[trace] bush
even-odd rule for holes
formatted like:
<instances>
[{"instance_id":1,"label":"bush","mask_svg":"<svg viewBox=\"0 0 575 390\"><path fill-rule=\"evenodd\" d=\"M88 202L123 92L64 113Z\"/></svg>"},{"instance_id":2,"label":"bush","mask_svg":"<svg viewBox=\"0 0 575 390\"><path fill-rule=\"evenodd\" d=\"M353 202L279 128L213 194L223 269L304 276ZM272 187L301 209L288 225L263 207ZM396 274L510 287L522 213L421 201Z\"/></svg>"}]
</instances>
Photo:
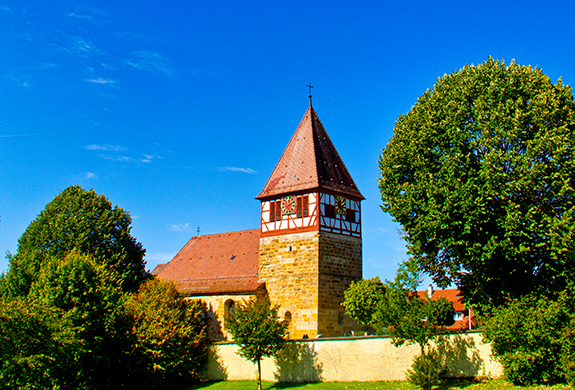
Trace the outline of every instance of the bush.
<instances>
[{"instance_id":1,"label":"bush","mask_svg":"<svg viewBox=\"0 0 575 390\"><path fill-rule=\"evenodd\" d=\"M197 379L207 356L209 341L206 328L201 319L203 305L199 302L185 299L177 290L174 283L155 279L143 283L137 294L132 294L125 303L128 314L131 316L133 325L131 333L135 339L131 360L132 369L130 382L133 387L142 389L155 388L165 388L171 386L180 386Z\"/></svg>"},{"instance_id":2,"label":"bush","mask_svg":"<svg viewBox=\"0 0 575 390\"><path fill-rule=\"evenodd\" d=\"M570 385L575 387L575 319L572 319L568 326L566 328L563 333L562 343L562 347L560 363L561 369L565 379Z\"/></svg>"},{"instance_id":3,"label":"bush","mask_svg":"<svg viewBox=\"0 0 575 390\"><path fill-rule=\"evenodd\" d=\"M486 322L486 326L483 334L484 340L491 343L492 353L503 364L505 378L517 385L528 385L534 383L551 383L561 381L565 378L562 367L561 356L565 351L563 345L565 329L569 323L570 318L567 295L562 295L557 301L544 297L526 296L520 299L510 301L506 304L494 310L491 316ZM569 366L566 361L563 366Z\"/></svg>"},{"instance_id":4,"label":"bush","mask_svg":"<svg viewBox=\"0 0 575 390\"><path fill-rule=\"evenodd\" d=\"M79 383L75 374L77 370L75 358L82 348L79 342L70 331L70 326L55 311L22 298L8 300L0 299L0 389L79 389Z\"/></svg>"},{"instance_id":5,"label":"bush","mask_svg":"<svg viewBox=\"0 0 575 390\"><path fill-rule=\"evenodd\" d=\"M424 390L429 390L434 386L439 386L446 371L439 356L434 350L429 353L420 355L415 357L412 366L407 372L407 380L414 385L419 387Z\"/></svg>"}]
</instances>

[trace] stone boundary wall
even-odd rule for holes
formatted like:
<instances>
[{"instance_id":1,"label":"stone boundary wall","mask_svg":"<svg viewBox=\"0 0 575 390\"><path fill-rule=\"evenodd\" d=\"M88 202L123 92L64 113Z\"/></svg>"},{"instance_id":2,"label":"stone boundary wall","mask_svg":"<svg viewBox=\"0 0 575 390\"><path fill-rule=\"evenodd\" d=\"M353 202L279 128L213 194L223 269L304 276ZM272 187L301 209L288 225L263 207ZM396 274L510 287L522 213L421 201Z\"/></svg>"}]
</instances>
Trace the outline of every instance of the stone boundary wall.
<instances>
[{"instance_id":1,"label":"stone boundary wall","mask_svg":"<svg viewBox=\"0 0 575 390\"><path fill-rule=\"evenodd\" d=\"M291 382L304 381L383 381L406 380L405 372L411 367L413 357L419 354L419 345L394 347L389 337L368 337L325 338L289 341L281 356L277 359L267 358L262 361L262 380ZM490 358L491 346L483 343L480 332L469 332L450 336L450 343L448 347L438 345L445 353L449 370L448 376L457 377L499 377L502 373L502 366ZM238 348L235 344L227 343L213 345L205 374L207 380L252 380L256 378L257 366L236 354Z\"/></svg>"}]
</instances>

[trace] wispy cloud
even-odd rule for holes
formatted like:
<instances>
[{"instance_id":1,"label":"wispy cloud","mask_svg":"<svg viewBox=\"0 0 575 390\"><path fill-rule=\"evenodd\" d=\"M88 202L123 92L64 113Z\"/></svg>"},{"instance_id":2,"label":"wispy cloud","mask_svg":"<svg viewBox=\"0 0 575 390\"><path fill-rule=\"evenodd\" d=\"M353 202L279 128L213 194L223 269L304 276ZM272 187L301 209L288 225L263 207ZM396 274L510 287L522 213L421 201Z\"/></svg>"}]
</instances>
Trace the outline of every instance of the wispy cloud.
<instances>
[{"instance_id":1,"label":"wispy cloud","mask_svg":"<svg viewBox=\"0 0 575 390\"><path fill-rule=\"evenodd\" d=\"M110 85L113 86L118 84L118 80L111 79L97 78L93 78L91 79L83 79L86 81L90 83L106 85Z\"/></svg>"},{"instance_id":2,"label":"wispy cloud","mask_svg":"<svg viewBox=\"0 0 575 390\"><path fill-rule=\"evenodd\" d=\"M93 43L85 40L81 37L75 37L72 42L72 47L74 52L82 57L88 57L94 54L99 54L100 52Z\"/></svg>"},{"instance_id":3,"label":"wispy cloud","mask_svg":"<svg viewBox=\"0 0 575 390\"><path fill-rule=\"evenodd\" d=\"M105 160L112 161L126 162L134 160L130 157L126 156L116 156L99 154L98 157L99 157Z\"/></svg>"},{"instance_id":4,"label":"wispy cloud","mask_svg":"<svg viewBox=\"0 0 575 390\"><path fill-rule=\"evenodd\" d=\"M157 155L154 155L144 154L142 158L140 160L141 162L148 163L152 162L153 159L162 159L162 157Z\"/></svg>"},{"instance_id":5,"label":"wispy cloud","mask_svg":"<svg viewBox=\"0 0 575 390\"><path fill-rule=\"evenodd\" d=\"M174 76L174 72L168 65L168 59L160 55L159 53L151 51L138 51L131 54L135 57L125 62L130 66L137 69L148 71L153 73L162 74L170 77Z\"/></svg>"},{"instance_id":6,"label":"wispy cloud","mask_svg":"<svg viewBox=\"0 0 575 390\"><path fill-rule=\"evenodd\" d=\"M29 76L22 74L23 75L7 74L1 74L0 78L7 80L14 83L18 86L23 88L27 88L31 86L30 82L28 80Z\"/></svg>"},{"instance_id":7,"label":"wispy cloud","mask_svg":"<svg viewBox=\"0 0 575 390\"><path fill-rule=\"evenodd\" d=\"M6 138L19 137L32 136L36 135L40 135L43 133L29 133L27 134L18 134L4 135L0 135L0 138Z\"/></svg>"},{"instance_id":8,"label":"wispy cloud","mask_svg":"<svg viewBox=\"0 0 575 390\"><path fill-rule=\"evenodd\" d=\"M186 224L171 224L169 225L169 229L170 231L179 232L187 232L191 231L189 225L189 223L184 223Z\"/></svg>"},{"instance_id":9,"label":"wispy cloud","mask_svg":"<svg viewBox=\"0 0 575 390\"><path fill-rule=\"evenodd\" d=\"M79 19L83 19L92 21L93 19L91 16L87 15L82 15L73 12L69 13L65 16Z\"/></svg>"},{"instance_id":10,"label":"wispy cloud","mask_svg":"<svg viewBox=\"0 0 575 390\"><path fill-rule=\"evenodd\" d=\"M253 174L257 173L256 171L250 168L232 167L218 167L218 171L223 171L240 172L243 173Z\"/></svg>"},{"instance_id":11,"label":"wispy cloud","mask_svg":"<svg viewBox=\"0 0 575 390\"><path fill-rule=\"evenodd\" d=\"M127 151L127 148L118 145L104 144L90 144L92 145L87 145L85 148L88 150L94 150L109 151L120 152Z\"/></svg>"},{"instance_id":12,"label":"wispy cloud","mask_svg":"<svg viewBox=\"0 0 575 390\"><path fill-rule=\"evenodd\" d=\"M76 174L75 176L75 180L78 181L83 181L96 180L97 178L96 174L92 172L86 171Z\"/></svg>"},{"instance_id":13,"label":"wispy cloud","mask_svg":"<svg viewBox=\"0 0 575 390\"><path fill-rule=\"evenodd\" d=\"M53 63L38 62L33 68L34 69L44 70L57 68L61 67L61 64Z\"/></svg>"},{"instance_id":14,"label":"wispy cloud","mask_svg":"<svg viewBox=\"0 0 575 390\"><path fill-rule=\"evenodd\" d=\"M1 7L0 5L0 10L6 12L12 12L12 9L10 7L3 5Z\"/></svg>"},{"instance_id":15,"label":"wispy cloud","mask_svg":"<svg viewBox=\"0 0 575 390\"><path fill-rule=\"evenodd\" d=\"M126 31L122 31L120 32L116 32L117 36L123 39L130 40L135 40L133 39L141 40L147 42L160 42L160 38L158 36L147 34L137 34L132 32Z\"/></svg>"},{"instance_id":16,"label":"wispy cloud","mask_svg":"<svg viewBox=\"0 0 575 390\"><path fill-rule=\"evenodd\" d=\"M89 21L94 23L99 21L100 17L105 16L107 13L99 9L93 7L93 6L80 3L76 4L76 3L72 5L73 10L65 14L65 17L72 18Z\"/></svg>"}]
</instances>

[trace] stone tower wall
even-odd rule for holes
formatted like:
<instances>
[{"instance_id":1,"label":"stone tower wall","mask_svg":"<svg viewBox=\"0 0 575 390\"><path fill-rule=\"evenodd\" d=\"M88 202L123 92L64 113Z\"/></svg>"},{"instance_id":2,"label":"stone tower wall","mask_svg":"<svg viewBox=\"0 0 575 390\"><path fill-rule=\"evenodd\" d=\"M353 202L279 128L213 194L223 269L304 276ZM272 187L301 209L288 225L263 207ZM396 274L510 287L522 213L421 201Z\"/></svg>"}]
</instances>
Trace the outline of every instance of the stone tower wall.
<instances>
[{"instance_id":1,"label":"stone tower wall","mask_svg":"<svg viewBox=\"0 0 575 390\"><path fill-rule=\"evenodd\" d=\"M260 238L260 258L259 279L266 281L266 287L272 303L281 305L280 315L285 316L286 312L291 313L290 329L291 338L300 338L306 334L310 337L317 335L318 324L319 264L317 260L319 255L319 234L315 232L308 232Z\"/></svg>"},{"instance_id":2,"label":"stone tower wall","mask_svg":"<svg viewBox=\"0 0 575 390\"><path fill-rule=\"evenodd\" d=\"M362 255L361 238L346 236L323 232L305 232L260 238L260 260L259 279L265 281L271 301L281 306L280 314L284 317L288 311L291 316L290 333L292 338L299 338L307 334L310 338L320 334L327 336L342 336L346 330L360 330L359 326L346 316L342 307L343 293L352 280L359 280L362 276Z\"/></svg>"},{"instance_id":3,"label":"stone tower wall","mask_svg":"<svg viewBox=\"0 0 575 390\"><path fill-rule=\"evenodd\" d=\"M344 292L349 286L352 281L356 281L362 279L362 242L361 238L322 232L320 242L319 273L319 319L319 333L326 336L343 336L346 331L358 331L362 328L354 321L344 314L344 309L341 304L344 299Z\"/></svg>"}]
</instances>

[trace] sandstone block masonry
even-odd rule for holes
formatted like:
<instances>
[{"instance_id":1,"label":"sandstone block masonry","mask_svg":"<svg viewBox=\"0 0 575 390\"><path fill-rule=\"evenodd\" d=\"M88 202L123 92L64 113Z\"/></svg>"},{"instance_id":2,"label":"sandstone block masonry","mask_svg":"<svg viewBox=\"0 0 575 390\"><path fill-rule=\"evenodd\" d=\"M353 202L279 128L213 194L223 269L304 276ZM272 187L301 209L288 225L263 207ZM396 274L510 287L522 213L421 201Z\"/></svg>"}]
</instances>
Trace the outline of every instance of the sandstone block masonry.
<instances>
[{"instance_id":1,"label":"sandstone block masonry","mask_svg":"<svg viewBox=\"0 0 575 390\"><path fill-rule=\"evenodd\" d=\"M343 293L352 281L360 279L362 275L362 257L361 238L344 236L325 232L305 232L260 238L260 252L259 279L266 282L266 288L272 302L281 305L280 314L290 321L290 334L292 338L300 338L305 335L313 338L319 334L325 336L341 336L348 330L359 330L359 326L345 316L341 304L343 300Z\"/></svg>"}]
</instances>

